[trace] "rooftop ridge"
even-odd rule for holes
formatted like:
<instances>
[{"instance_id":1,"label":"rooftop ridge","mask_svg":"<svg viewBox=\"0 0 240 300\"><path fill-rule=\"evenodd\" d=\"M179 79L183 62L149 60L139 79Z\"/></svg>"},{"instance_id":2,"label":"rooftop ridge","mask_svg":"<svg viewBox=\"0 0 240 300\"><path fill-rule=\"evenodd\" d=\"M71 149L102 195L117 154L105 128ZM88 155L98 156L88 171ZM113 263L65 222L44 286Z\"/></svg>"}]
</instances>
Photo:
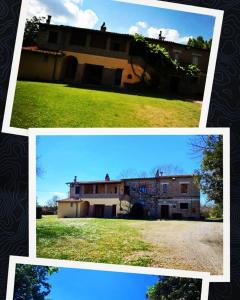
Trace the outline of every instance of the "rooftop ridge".
<instances>
[{"instance_id":1,"label":"rooftop ridge","mask_svg":"<svg viewBox=\"0 0 240 300\"><path fill-rule=\"evenodd\" d=\"M109 34L122 36L132 38L135 36L128 33L120 33L109 31L103 31L96 29L92 29L80 27L73 26L67 25L60 25L54 24L40 23L41 26L48 27L54 27L70 29L78 29L83 30L100 33L101 34ZM157 41L163 44L165 43L166 44L177 45L182 47L186 47L190 49L194 49L202 51L211 51L208 49L204 49L196 47L194 47L184 44L173 42L174 41L161 40L144 36L144 38L150 41Z\"/></svg>"}]
</instances>

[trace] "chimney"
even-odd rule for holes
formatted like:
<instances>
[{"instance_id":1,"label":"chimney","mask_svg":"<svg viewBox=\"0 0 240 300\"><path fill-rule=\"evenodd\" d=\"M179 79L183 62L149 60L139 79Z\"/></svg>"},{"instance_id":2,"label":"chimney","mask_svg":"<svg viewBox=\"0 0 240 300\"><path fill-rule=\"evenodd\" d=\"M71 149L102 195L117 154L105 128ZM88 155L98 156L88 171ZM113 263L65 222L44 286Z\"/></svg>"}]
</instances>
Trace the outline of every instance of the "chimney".
<instances>
[{"instance_id":1,"label":"chimney","mask_svg":"<svg viewBox=\"0 0 240 300\"><path fill-rule=\"evenodd\" d=\"M77 181L77 176L74 176L74 183L78 182Z\"/></svg>"},{"instance_id":2,"label":"chimney","mask_svg":"<svg viewBox=\"0 0 240 300\"><path fill-rule=\"evenodd\" d=\"M110 177L109 174L106 174L105 179L105 181L110 181Z\"/></svg>"},{"instance_id":3,"label":"chimney","mask_svg":"<svg viewBox=\"0 0 240 300\"><path fill-rule=\"evenodd\" d=\"M105 22L104 22L101 27L100 31L102 32L106 32L107 29L106 26Z\"/></svg>"},{"instance_id":4,"label":"chimney","mask_svg":"<svg viewBox=\"0 0 240 300\"><path fill-rule=\"evenodd\" d=\"M155 175L156 178L160 177L160 173L158 168Z\"/></svg>"},{"instance_id":5,"label":"chimney","mask_svg":"<svg viewBox=\"0 0 240 300\"><path fill-rule=\"evenodd\" d=\"M50 15L48 15L46 22L46 24L50 25L52 16Z\"/></svg>"}]
</instances>

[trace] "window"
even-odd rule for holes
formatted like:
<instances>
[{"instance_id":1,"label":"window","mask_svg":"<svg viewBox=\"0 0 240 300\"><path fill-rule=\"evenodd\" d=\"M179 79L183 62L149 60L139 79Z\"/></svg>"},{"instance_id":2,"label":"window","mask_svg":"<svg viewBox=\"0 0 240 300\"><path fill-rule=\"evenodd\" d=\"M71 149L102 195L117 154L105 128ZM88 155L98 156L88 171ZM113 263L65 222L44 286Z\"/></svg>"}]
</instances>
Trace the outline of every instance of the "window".
<instances>
[{"instance_id":1,"label":"window","mask_svg":"<svg viewBox=\"0 0 240 300\"><path fill-rule=\"evenodd\" d=\"M85 46L86 44L87 37L87 33L86 32L78 31L72 31L70 39L70 44L72 45L81 46Z\"/></svg>"},{"instance_id":2,"label":"window","mask_svg":"<svg viewBox=\"0 0 240 300\"><path fill-rule=\"evenodd\" d=\"M75 194L80 194L80 186L76 186L75 189Z\"/></svg>"},{"instance_id":3,"label":"window","mask_svg":"<svg viewBox=\"0 0 240 300\"><path fill-rule=\"evenodd\" d=\"M186 183L182 184L181 185L181 193L186 194L188 191L188 184L184 184Z\"/></svg>"},{"instance_id":4,"label":"window","mask_svg":"<svg viewBox=\"0 0 240 300\"><path fill-rule=\"evenodd\" d=\"M71 202L70 205L70 207L73 207L73 202Z\"/></svg>"},{"instance_id":5,"label":"window","mask_svg":"<svg viewBox=\"0 0 240 300\"><path fill-rule=\"evenodd\" d=\"M193 55L192 60L192 64L197 65L198 65L199 61L199 57L195 55Z\"/></svg>"},{"instance_id":6,"label":"window","mask_svg":"<svg viewBox=\"0 0 240 300\"><path fill-rule=\"evenodd\" d=\"M143 193L147 193L147 189L146 186L141 186L140 188L140 192Z\"/></svg>"},{"instance_id":7,"label":"window","mask_svg":"<svg viewBox=\"0 0 240 300\"><path fill-rule=\"evenodd\" d=\"M179 51L174 51L174 59L177 61L179 61L180 56L181 52Z\"/></svg>"},{"instance_id":8,"label":"window","mask_svg":"<svg viewBox=\"0 0 240 300\"><path fill-rule=\"evenodd\" d=\"M168 184L164 183L163 185L162 183L162 189L163 193L167 193L168 188Z\"/></svg>"},{"instance_id":9,"label":"window","mask_svg":"<svg viewBox=\"0 0 240 300\"><path fill-rule=\"evenodd\" d=\"M191 84L197 84L198 82L198 77L195 76L190 78L192 79L190 80Z\"/></svg>"},{"instance_id":10,"label":"window","mask_svg":"<svg viewBox=\"0 0 240 300\"><path fill-rule=\"evenodd\" d=\"M116 42L113 42L111 46L111 50L116 51L120 51L120 43Z\"/></svg>"},{"instance_id":11,"label":"window","mask_svg":"<svg viewBox=\"0 0 240 300\"><path fill-rule=\"evenodd\" d=\"M110 45L110 50L113 51L122 52L126 52L126 40L122 38L118 37L113 37L112 35Z\"/></svg>"},{"instance_id":12,"label":"window","mask_svg":"<svg viewBox=\"0 0 240 300\"><path fill-rule=\"evenodd\" d=\"M112 208L112 217L116 217L116 205L113 205Z\"/></svg>"},{"instance_id":13,"label":"window","mask_svg":"<svg viewBox=\"0 0 240 300\"><path fill-rule=\"evenodd\" d=\"M115 194L117 194L117 190L118 190L116 186L115 188Z\"/></svg>"},{"instance_id":14,"label":"window","mask_svg":"<svg viewBox=\"0 0 240 300\"><path fill-rule=\"evenodd\" d=\"M84 186L84 190L85 194L93 194L93 185L91 184L87 184Z\"/></svg>"},{"instance_id":15,"label":"window","mask_svg":"<svg viewBox=\"0 0 240 300\"><path fill-rule=\"evenodd\" d=\"M188 203L180 203L180 209L188 209Z\"/></svg>"},{"instance_id":16,"label":"window","mask_svg":"<svg viewBox=\"0 0 240 300\"><path fill-rule=\"evenodd\" d=\"M103 34L98 34L96 33L91 35L91 39L90 46L95 48L106 49L107 41L107 36Z\"/></svg>"},{"instance_id":17,"label":"window","mask_svg":"<svg viewBox=\"0 0 240 300\"><path fill-rule=\"evenodd\" d=\"M133 78L132 75L133 74L128 74L127 79L131 80Z\"/></svg>"},{"instance_id":18,"label":"window","mask_svg":"<svg viewBox=\"0 0 240 300\"><path fill-rule=\"evenodd\" d=\"M46 62L48 62L49 58L49 56L48 55L44 55L43 57L43 61Z\"/></svg>"},{"instance_id":19,"label":"window","mask_svg":"<svg viewBox=\"0 0 240 300\"><path fill-rule=\"evenodd\" d=\"M54 31L50 31L49 33L48 42L50 43L54 43L55 45L58 41L58 32Z\"/></svg>"},{"instance_id":20,"label":"window","mask_svg":"<svg viewBox=\"0 0 240 300\"><path fill-rule=\"evenodd\" d=\"M173 208L175 209L176 207L175 203L172 207Z\"/></svg>"},{"instance_id":21,"label":"window","mask_svg":"<svg viewBox=\"0 0 240 300\"><path fill-rule=\"evenodd\" d=\"M97 195L99 191L98 186L99 185L96 185L95 192Z\"/></svg>"},{"instance_id":22,"label":"window","mask_svg":"<svg viewBox=\"0 0 240 300\"><path fill-rule=\"evenodd\" d=\"M130 187L128 186L124 186L124 194L126 195L130 195Z\"/></svg>"},{"instance_id":23,"label":"window","mask_svg":"<svg viewBox=\"0 0 240 300\"><path fill-rule=\"evenodd\" d=\"M121 69L116 69L115 74L115 85L121 85L122 75L123 70Z\"/></svg>"}]
</instances>

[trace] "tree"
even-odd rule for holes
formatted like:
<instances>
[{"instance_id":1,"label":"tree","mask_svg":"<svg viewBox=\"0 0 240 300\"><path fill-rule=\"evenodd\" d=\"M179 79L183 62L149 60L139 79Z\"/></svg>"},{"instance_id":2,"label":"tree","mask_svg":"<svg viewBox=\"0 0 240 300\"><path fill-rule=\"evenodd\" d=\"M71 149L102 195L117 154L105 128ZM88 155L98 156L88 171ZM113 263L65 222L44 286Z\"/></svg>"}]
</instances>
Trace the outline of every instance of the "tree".
<instances>
[{"instance_id":1,"label":"tree","mask_svg":"<svg viewBox=\"0 0 240 300\"><path fill-rule=\"evenodd\" d=\"M204 49L211 49L212 39L206 40L204 40L202 36L198 36L195 40L195 38L190 38L188 41L187 45L191 47L199 48Z\"/></svg>"},{"instance_id":2,"label":"tree","mask_svg":"<svg viewBox=\"0 0 240 300\"><path fill-rule=\"evenodd\" d=\"M26 21L24 34L23 45L24 46L32 46L35 44L35 40L38 32L39 30L39 24L45 20L45 17L38 17L34 16L30 19L27 19Z\"/></svg>"},{"instance_id":3,"label":"tree","mask_svg":"<svg viewBox=\"0 0 240 300\"><path fill-rule=\"evenodd\" d=\"M137 177L137 173L136 170L129 168L130 169L126 169L122 170L118 176L118 178L122 179L133 178Z\"/></svg>"},{"instance_id":4,"label":"tree","mask_svg":"<svg viewBox=\"0 0 240 300\"><path fill-rule=\"evenodd\" d=\"M57 269L59 268L43 266L28 265L18 264L16 267L15 279L14 296L13 300L44 300L46 296L51 292L51 286L48 282L48 277L59 270Z\"/></svg>"},{"instance_id":5,"label":"tree","mask_svg":"<svg viewBox=\"0 0 240 300\"><path fill-rule=\"evenodd\" d=\"M220 134L219 136L213 135L207 136L200 136L194 140L190 142L193 152L199 155L201 153L202 157L200 169L195 171L195 181L200 187L202 191L207 197L207 202L213 201L218 208L219 214L219 218L222 214L223 206L223 138Z\"/></svg>"},{"instance_id":6,"label":"tree","mask_svg":"<svg viewBox=\"0 0 240 300\"><path fill-rule=\"evenodd\" d=\"M170 164L162 164L164 165L160 165L153 168L152 169L150 172L150 176L154 177L157 171L158 170L159 170L163 177L164 176L179 175L184 173L184 170L181 168L177 166Z\"/></svg>"},{"instance_id":7,"label":"tree","mask_svg":"<svg viewBox=\"0 0 240 300\"><path fill-rule=\"evenodd\" d=\"M151 85L158 85L160 80L160 76L164 74L165 77L170 71L183 76L190 76L188 77L196 76L200 72L199 68L195 65L191 64L181 64L176 60L172 58L167 50L163 47L158 44L152 43L148 41L145 37L139 34L134 34L134 40L131 45L130 54L130 61L134 75L138 77L141 82L147 83ZM142 57L144 61L143 70L142 74L138 74L135 70L134 65L134 56ZM150 81L147 75L147 70L154 69L154 71L151 75L151 79Z\"/></svg>"},{"instance_id":8,"label":"tree","mask_svg":"<svg viewBox=\"0 0 240 300\"><path fill-rule=\"evenodd\" d=\"M158 282L153 286L148 289L146 297L150 300L200 300L201 296L201 280L199 279L188 278L172 277L160 277Z\"/></svg>"},{"instance_id":9,"label":"tree","mask_svg":"<svg viewBox=\"0 0 240 300\"><path fill-rule=\"evenodd\" d=\"M56 195L55 195L51 198L53 199L48 200L47 205L47 206L53 208L54 210L55 215L57 211L57 202L59 199L60 198Z\"/></svg>"}]
</instances>

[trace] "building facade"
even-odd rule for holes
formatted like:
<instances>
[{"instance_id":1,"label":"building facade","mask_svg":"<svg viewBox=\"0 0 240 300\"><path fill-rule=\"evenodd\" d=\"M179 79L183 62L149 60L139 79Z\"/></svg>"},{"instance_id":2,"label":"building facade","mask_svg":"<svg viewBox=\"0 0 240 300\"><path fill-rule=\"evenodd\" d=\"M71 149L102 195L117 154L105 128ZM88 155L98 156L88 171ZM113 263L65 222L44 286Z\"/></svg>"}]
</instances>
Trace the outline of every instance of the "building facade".
<instances>
[{"instance_id":1,"label":"building facade","mask_svg":"<svg viewBox=\"0 0 240 300\"><path fill-rule=\"evenodd\" d=\"M143 58L139 56L130 55L131 45L134 39L132 35L108 32L104 24L100 30L94 30L64 26L54 25L50 24L51 18L49 17L46 24L40 24L40 28L36 40L36 46L32 47L23 47L20 63L19 72L19 80L27 80L57 82L67 82L85 84L100 85L110 87L129 87L140 82L140 79L143 73L146 81L151 80L155 71L151 66L147 66ZM197 94L203 94L209 58L209 50L188 47L185 45L165 41L162 39L148 39L152 43L159 44L165 48L169 53L171 57L184 64L194 64L198 66L201 71L198 76L191 78L182 78L173 74L167 77L163 76L162 88L177 92L186 91Z\"/></svg>"},{"instance_id":2,"label":"building facade","mask_svg":"<svg viewBox=\"0 0 240 300\"><path fill-rule=\"evenodd\" d=\"M58 217L62 218L67 217L77 218L82 217L111 218L122 217L145 218L167 219L169 218L200 219L200 189L194 184L193 175L157 176L151 178L139 178L115 180L110 180L108 173L103 181L93 181L85 182L77 181L76 176L73 182L69 182L69 198L58 201Z\"/></svg>"}]
</instances>

